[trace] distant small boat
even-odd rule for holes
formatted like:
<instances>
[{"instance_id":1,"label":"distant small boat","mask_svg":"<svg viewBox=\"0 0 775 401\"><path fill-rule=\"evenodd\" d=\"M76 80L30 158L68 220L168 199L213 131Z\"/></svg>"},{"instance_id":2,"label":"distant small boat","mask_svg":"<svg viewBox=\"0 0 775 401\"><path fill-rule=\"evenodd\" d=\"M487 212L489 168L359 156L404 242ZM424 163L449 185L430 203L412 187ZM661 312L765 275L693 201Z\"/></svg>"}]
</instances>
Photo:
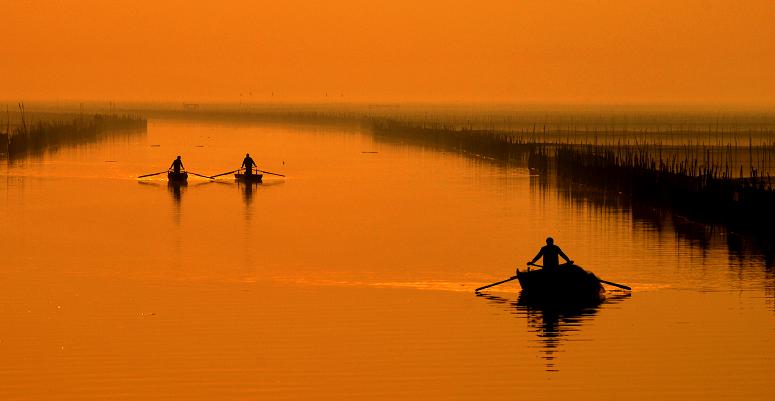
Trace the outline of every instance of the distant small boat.
<instances>
[{"instance_id":1,"label":"distant small boat","mask_svg":"<svg viewBox=\"0 0 775 401\"><path fill-rule=\"evenodd\" d=\"M544 268L537 270L517 271L517 278L522 289L523 295L534 300L580 300L578 301L601 299L605 297L605 291L599 278L594 274L585 270L579 266L565 264L556 268L548 269Z\"/></svg>"},{"instance_id":2,"label":"distant small boat","mask_svg":"<svg viewBox=\"0 0 775 401\"><path fill-rule=\"evenodd\" d=\"M173 171L168 171L167 175L168 177L168 181L171 182L180 183L187 182L188 174L187 172L183 171L184 172L179 172L177 173Z\"/></svg>"},{"instance_id":3,"label":"distant small boat","mask_svg":"<svg viewBox=\"0 0 775 401\"><path fill-rule=\"evenodd\" d=\"M234 175L236 180L240 181L257 183L261 183L262 181L263 174L251 174L247 175L242 173L237 173L235 174Z\"/></svg>"}]
</instances>

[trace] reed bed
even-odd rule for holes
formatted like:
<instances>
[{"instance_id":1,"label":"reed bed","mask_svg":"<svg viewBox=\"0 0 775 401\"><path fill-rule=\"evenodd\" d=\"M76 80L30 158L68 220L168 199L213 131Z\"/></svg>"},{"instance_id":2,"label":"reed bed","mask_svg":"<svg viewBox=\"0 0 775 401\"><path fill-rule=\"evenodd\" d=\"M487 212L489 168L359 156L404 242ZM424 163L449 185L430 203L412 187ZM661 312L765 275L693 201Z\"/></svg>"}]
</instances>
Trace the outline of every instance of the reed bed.
<instances>
[{"instance_id":1,"label":"reed bed","mask_svg":"<svg viewBox=\"0 0 775 401\"><path fill-rule=\"evenodd\" d=\"M445 126L418 126L408 123L390 119L372 118L369 122L373 134L382 140L391 141L399 140L404 142L434 146L475 155L475 156L503 162L524 161L535 149L538 144L530 141L526 138L514 135L509 132L485 129L454 128Z\"/></svg>"},{"instance_id":2,"label":"reed bed","mask_svg":"<svg viewBox=\"0 0 775 401\"><path fill-rule=\"evenodd\" d=\"M766 232L769 225L775 222L775 214L771 213L771 208L775 201L775 188L769 174L764 175L750 162L746 170L742 164L738 168L724 161L743 151L726 148L724 153L714 155L709 148L701 158L691 158L687 153L680 159L678 153L665 155L661 150L649 147L584 145L564 145L554 147L554 165L557 175L569 178L573 181L625 194L638 201L668 208L684 216L705 222L726 224L733 229ZM772 148L758 149L763 160L758 161L759 166L768 163Z\"/></svg>"},{"instance_id":3,"label":"reed bed","mask_svg":"<svg viewBox=\"0 0 775 401\"><path fill-rule=\"evenodd\" d=\"M147 119L135 114L98 114L87 116L71 114L51 116L47 115L45 119L35 119L35 113L32 117L22 111L19 118L12 127L9 119L6 125L4 132L0 132L0 156L10 159L41 153L44 151L56 149L60 146L92 142L108 135L113 135L117 132L126 131L145 131L147 127Z\"/></svg>"},{"instance_id":4,"label":"reed bed","mask_svg":"<svg viewBox=\"0 0 775 401\"><path fill-rule=\"evenodd\" d=\"M588 186L625 195L638 202L669 209L681 215L703 222L722 223L735 230L753 231L772 237L766 228L775 221L775 214L769 211L775 203L775 183L772 177L775 167L775 131L767 124L721 124L707 128L664 129L646 126L638 128L619 128L606 131L604 127L587 128L576 131L565 128L525 128L518 130L480 129L440 122L418 124L414 121L374 118L371 123L377 137L401 138L405 141L420 141L504 162L525 161L531 170L557 175Z\"/></svg>"}]
</instances>

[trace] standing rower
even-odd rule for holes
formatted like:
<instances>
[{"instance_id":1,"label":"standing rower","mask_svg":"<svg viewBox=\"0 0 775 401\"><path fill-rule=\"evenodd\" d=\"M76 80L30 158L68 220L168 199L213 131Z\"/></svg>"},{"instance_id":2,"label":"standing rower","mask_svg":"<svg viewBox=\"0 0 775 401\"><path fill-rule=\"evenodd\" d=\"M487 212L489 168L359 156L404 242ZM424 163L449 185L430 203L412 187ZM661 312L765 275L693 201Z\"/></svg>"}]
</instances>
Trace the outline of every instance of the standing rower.
<instances>
[{"instance_id":1,"label":"standing rower","mask_svg":"<svg viewBox=\"0 0 775 401\"><path fill-rule=\"evenodd\" d=\"M174 172L175 174L179 174L181 170L181 169L185 169L182 162L181 157L182 156L177 156L177 157L172 163L170 167Z\"/></svg>"},{"instance_id":2,"label":"standing rower","mask_svg":"<svg viewBox=\"0 0 775 401\"><path fill-rule=\"evenodd\" d=\"M241 168L245 168L245 175L252 175L253 173L253 167L257 167L257 165L254 161L250 156L248 152L243 161Z\"/></svg>"}]
</instances>

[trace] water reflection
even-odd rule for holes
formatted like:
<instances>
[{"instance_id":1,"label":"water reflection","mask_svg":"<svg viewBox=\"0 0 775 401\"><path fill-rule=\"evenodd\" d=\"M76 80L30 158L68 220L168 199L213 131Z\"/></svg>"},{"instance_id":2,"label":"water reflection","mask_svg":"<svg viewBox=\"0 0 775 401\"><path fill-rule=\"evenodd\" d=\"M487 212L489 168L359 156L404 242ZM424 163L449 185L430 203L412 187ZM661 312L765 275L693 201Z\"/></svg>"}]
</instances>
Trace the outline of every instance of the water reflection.
<instances>
[{"instance_id":1,"label":"water reflection","mask_svg":"<svg viewBox=\"0 0 775 401\"><path fill-rule=\"evenodd\" d=\"M173 219L177 226L181 221L183 200L187 191L192 188L212 184L208 181L197 182L190 185L187 181L166 181L167 190L173 206L172 211ZM161 188L165 183L164 181L151 181L139 180L138 183L145 186Z\"/></svg>"},{"instance_id":2,"label":"water reflection","mask_svg":"<svg viewBox=\"0 0 775 401\"><path fill-rule=\"evenodd\" d=\"M262 189L263 188L271 187L277 185L282 185L285 180L272 180L261 182L247 182L240 180L235 180L236 185L241 194L245 207L245 214L244 214L246 221L250 222L252 218L252 208L255 198Z\"/></svg>"},{"instance_id":3,"label":"water reflection","mask_svg":"<svg viewBox=\"0 0 775 401\"><path fill-rule=\"evenodd\" d=\"M645 225L661 235L672 233L680 240L701 251L704 258L712 249L725 249L729 254L730 261L741 264L748 260L763 264L767 268L775 267L775 241L769 237L736 232L725 224L708 224L690 220L665 209L634 201L626 196L575 183L563 178L548 176L531 182L531 187L543 196L550 192L550 185L556 187L559 198L568 205L577 208L586 208L602 216L617 212L628 214L634 220Z\"/></svg>"},{"instance_id":4,"label":"water reflection","mask_svg":"<svg viewBox=\"0 0 775 401\"><path fill-rule=\"evenodd\" d=\"M768 357L775 314L759 293L762 282L758 275L740 283L756 290L728 292L725 253L710 254L716 270L684 257L688 245L674 240L667 220L664 241L621 211L602 210L614 219L560 201L553 185L542 195L528 186L528 180L540 185L547 179L470 163L468 159L383 145L377 158L360 154L371 143L359 136L272 130L153 124L149 140L115 150L128 156L121 172L127 178L168 164L169 147L216 132L219 146L189 151L201 172L221 171L239 150L260 142L267 158L288 149L292 178L251 188L252 221L245 221L245 190L230 177L221 184L192 179L177 200L163 178L145 186L104 174L87 180L77 175L85 170L104 171L103 156L115 148L106 143L84 155L61 153L55 168L68 172L66 178L29 177L37 166L15 172L25 186L0 188L6 211L0 214L5 257L0 302L4 325L1 394L34 394L36 377L53 378L63 398L99 397L123 385L135 399L158 393L181 399L218 398L192 385L195 381L215 388L215 392L293 398L295 389L318 388L332 399L347 399L349 393L371 398L477 399L482 393L500 400L533 393L547 399L593 398L606 386L621 394L637 383L640 396L655 398L731 398L743 389L748 399L765 398L774 361ZM599 305L581 313L518 305L517 292L502 294L501 303L436 289L485 280L517 255L532 256L534 245L559 226L573 256L609 279L636 286L638 296L618 306ZM82 243L94 243L94 232L112 232L100 237L94 252L71 252ZM605 350L628 361L625 365L600 362ZM114 333L90 330L96 318L107 323ZM731 376L729 392L719 392L719 376ZM184 214L178 227L171 218L177 204ZM102 354L122 363L104 369ZM39 230L47 226L69 227L65 236L57 230ZM697 292L700 280L716 291ZM407 288L381 288L380 283L397 283ZM561 374L544 372L546 362ZM364 283L350 286L325 284L340 282ZM45 291L29 292L31 284ZM161 150L146 144L162 143Z\"/></svg>"},{"instance_id":5,"label":"water reflection","mask_svg":"<svg viewBox=\"0 0 775 401\"><path fill-rule=\"evenodd\" d=\"M562 344L567 341L572 333L580 331L583 324L590 321L606 304L614 304L630 297L629 293L611 292L603 299L580 302L556 302L536 301L527 297L521 292L516 301L499 296L486 293L476 294L489 302L500 306L519 318L526 320L530 332L536 333L539 339L542 357L545 361L545 370L550 373L559 371L555 362Z\"/></svg>"},{"instance_id":6,"label":"water reflection","mask_svg":"<svg viewBox=\"0 0 775 401\"><path fill-rule=\"evenodd\" d=\"M243 182L237 181L237 186L240 190L246 207L249 208L253 202L253 198L255 194L258 190L260 183L254 182Z\"/></svg>"},{"instance_id":7,"label":"water reflection","mask_svg":"<svg viewBox=\"0 0 775 401\"><path fill-rule=\"evenodd\" d=\"M177 208L179 208L181 203L182 198L182 194L189 184L186 181L182 182L168 181L167 187L170 194L171 198L174 202Z\"/></svg>"},{"instance_id":8,"label":"water reflection","mask_svg":"<svg viewBox=\"0 0 775 401\"><path fill-rule=\"evenodd\" d=\"M173 208L172 214L174 222L177 226L180 226L182 215L182 195L185 191L189 184L185 181L182 182L178 181L168 181L167 185L168 191L173 202L174 207Z\"/></svg>"}]
</instances>

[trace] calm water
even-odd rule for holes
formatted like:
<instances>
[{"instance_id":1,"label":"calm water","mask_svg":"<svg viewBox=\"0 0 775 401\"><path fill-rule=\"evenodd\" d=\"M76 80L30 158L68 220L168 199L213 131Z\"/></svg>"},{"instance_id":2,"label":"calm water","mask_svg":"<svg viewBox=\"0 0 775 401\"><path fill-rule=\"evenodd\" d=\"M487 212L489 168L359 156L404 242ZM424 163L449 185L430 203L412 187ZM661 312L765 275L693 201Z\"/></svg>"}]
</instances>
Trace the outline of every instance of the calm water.
<instances>
[{"instance_id":1,"label":"calm water","mask_svg":"<svg viewBox=\"0 0 775 401\"><path fill-rule=\"evenodd\" d=\"M717 230L698 237L674 232L671 220L633 219L629 209L596 201L595 195L530 175L526 168L508 167L427 148L382 142L356 127L202 124L150 120L147 134L124 135L95 144L63 148L46 155L0 166L0 266L0 400L185 400L289 399L534 400L625 396L631 399L771 399L771 378L775 370L775 277L754 247L730 253L727 245L738 241ZM568 255L603 278L633 286L633 293L611 292L607 302L597 307L571 311L536 310L519 304L517 284L505 285L476 297L473 288L508 277L534 255L547 235L553 235ZM263 186L238 185L226 176L216 182L191 177L187 186L172 187L160 176L138 182L137 175L164 170L178 153L191 172L214 174L236 169L248 151L263 169L287 174L287 178L267 176Z\"/></svg>"}]
</instances>

